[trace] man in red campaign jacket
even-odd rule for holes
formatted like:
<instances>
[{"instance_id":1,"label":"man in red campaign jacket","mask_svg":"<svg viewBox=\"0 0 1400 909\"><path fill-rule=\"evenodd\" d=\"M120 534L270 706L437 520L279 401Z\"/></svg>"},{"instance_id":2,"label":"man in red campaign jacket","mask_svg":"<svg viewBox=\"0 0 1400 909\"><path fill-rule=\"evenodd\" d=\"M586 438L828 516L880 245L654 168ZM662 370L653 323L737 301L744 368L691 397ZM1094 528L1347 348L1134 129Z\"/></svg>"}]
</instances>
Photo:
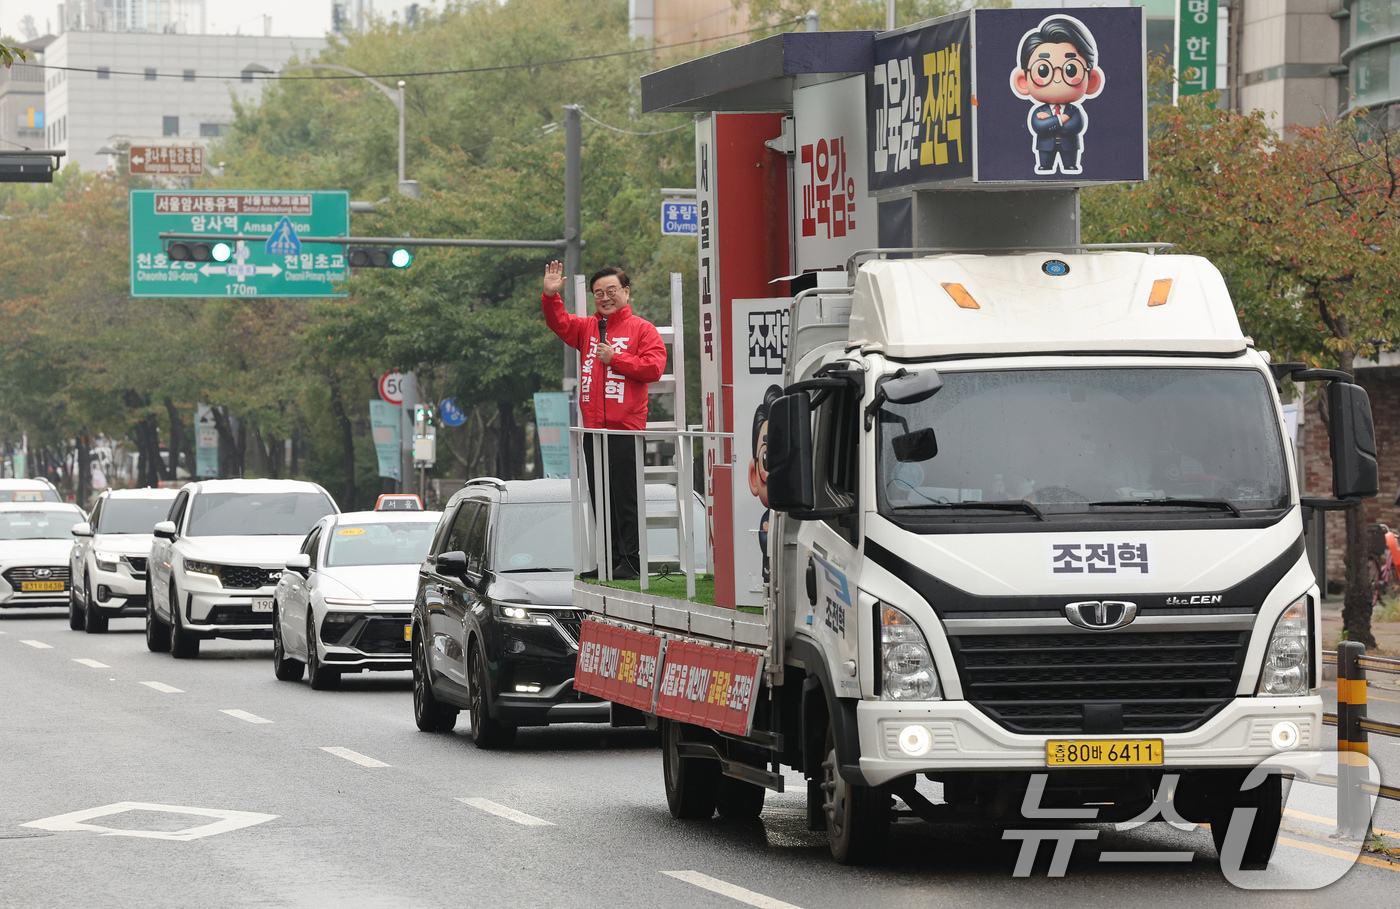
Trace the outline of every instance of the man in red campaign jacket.
<instances>
[{"instance_id":1,"label":"man in red campaign jacket","mask_svg":"<svg viewBox=\"0 0 1400 909\"><path fill-rule=\"evenodd\" d=\"M647 420L650 383L661 378L668 354L655 326L630 311L630 281L626 273L615 267L602 268L589 281L597 313L587 318L567 314L560 292L564 283L563 264L553 260L546 268L543 282L542 305L546 323L563 341L583 354L578 398L584 428L644 430ZM639 564L638 511L634 438L630 436L608 436L608 451L614 578L635 579L645 567ZM585 445L586 468L591 500L596 508L596 494L593 488L593 442Z\"/></svg>"}]
</instances>

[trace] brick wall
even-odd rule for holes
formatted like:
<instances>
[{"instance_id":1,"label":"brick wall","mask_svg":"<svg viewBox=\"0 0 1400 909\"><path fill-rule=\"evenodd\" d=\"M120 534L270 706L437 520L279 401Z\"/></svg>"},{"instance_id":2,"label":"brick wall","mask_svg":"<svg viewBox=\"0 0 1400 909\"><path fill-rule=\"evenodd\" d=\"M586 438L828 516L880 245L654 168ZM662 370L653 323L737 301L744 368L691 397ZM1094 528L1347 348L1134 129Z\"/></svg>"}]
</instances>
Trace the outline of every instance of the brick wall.
<instances>
[{"instance_id":1,"label":"brick wall","mask_svg":"<svg viewBox=\"0 0 1400 909\"><path fill-rule=\"evenodd\" d=\"M1367 501L1364 506L1368 522L1381 522L1400 530L1400 510L1393 503L1400 486L1400 370L1388 367L1358 370L1358 380L1369 396L1377 438L1380 493L1377 498ZM1304 496L1330 497L1332 491L1332 473L1328 436L1316 409L1315 401L1309 399L1301 428L1304 450ZM1345 572L1344 565L1345 528L1343 514L1333 511L1326 515L1327 573L1330 588L1343 580Z\"/></svg>"}]
</instances>

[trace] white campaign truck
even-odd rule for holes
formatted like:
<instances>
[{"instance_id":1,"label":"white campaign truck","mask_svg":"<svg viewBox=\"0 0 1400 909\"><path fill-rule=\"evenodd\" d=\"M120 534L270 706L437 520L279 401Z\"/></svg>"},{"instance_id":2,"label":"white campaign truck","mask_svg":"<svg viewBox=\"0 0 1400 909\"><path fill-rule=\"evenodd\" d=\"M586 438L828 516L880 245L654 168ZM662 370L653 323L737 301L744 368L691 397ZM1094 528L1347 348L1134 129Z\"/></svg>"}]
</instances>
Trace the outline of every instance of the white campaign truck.
<instances>
[{"instance_id":1,"label":"white campaign truck","mask_svg":"<svg viewBox=\"0 0 1400 909\"><path fill-rule=\"evenodd\" d=\"M782 790L784 765L807 777L809 826L826 829L835 858L852 863L879 854L894 817L907 812L931 820L1020 821L1025 808L1097 810L1097 821L1131 820L1166 795L1187 821L1208 822L1221 846L1235 807L1254 807L1243 863L1266 864L1278 830L1284 791L1279 773L1242 790L1247 772L1277 752L1316 750L1323 736L1318 591L1302 542L1308 509L1336 507L1376 494L1375 444L1367 396L1346 374L1272 362L1242 333L1220 272L1200 257L1085 247L1076 253L937 254L853 263L850 286L807 290L792 301L783 394L768 406L765 438L756 445L767 479L771 576L761 614L576 582L574 600L592 612L582 636L577 685L661 721L667 801L677 817L757 815L766 788ZM1336 498L1304 500L1276 382L1325 380Z\"/></svg>"}]
</instances>

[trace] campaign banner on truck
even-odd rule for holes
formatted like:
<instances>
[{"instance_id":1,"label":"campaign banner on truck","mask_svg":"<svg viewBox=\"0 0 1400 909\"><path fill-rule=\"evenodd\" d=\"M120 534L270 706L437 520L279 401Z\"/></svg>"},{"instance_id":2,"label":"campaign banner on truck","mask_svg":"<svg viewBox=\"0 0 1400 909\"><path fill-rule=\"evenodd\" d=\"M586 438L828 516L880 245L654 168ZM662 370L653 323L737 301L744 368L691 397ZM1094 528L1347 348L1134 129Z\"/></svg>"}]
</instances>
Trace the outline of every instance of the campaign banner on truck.
<instances>
[{"instance_id":1,"label":"campaign banner on truck","mask_svg":"<svg viewBox=\"0 0 1400 909\"><path fill-rule=\"evenodd\" d=\"M744 735L750 733L763 659L756 654L672 640L667 646L658 685L655 713L660 716L733 734Z\"/></svg>"},{"instance_id":2,"label":"campaign banner on truck","mask_svg":"<svg viewBox=\"0 0 1400 909\"><path fill-rule=\"evenodd\" d=\"M650 713L654 706L656 683L663 645L662 638L586 619L582 624L574 686L577 690Z\"/></svg>"},{"instance_id":3,"label":"campaign banner on truck","mask_svg":"<svg viewBox=\"0 0 1400 909\"><path fill-rule=\"evenodd\" d=\"M793 103L796 149L794 155L794 234L797 272L845 267L848 256L859 250L879 246L875 202L869 197L866 166L866 126L864 108L866 81L863 76L852 76L842 80L794 88Z\"/></svg>"}]
</instances>

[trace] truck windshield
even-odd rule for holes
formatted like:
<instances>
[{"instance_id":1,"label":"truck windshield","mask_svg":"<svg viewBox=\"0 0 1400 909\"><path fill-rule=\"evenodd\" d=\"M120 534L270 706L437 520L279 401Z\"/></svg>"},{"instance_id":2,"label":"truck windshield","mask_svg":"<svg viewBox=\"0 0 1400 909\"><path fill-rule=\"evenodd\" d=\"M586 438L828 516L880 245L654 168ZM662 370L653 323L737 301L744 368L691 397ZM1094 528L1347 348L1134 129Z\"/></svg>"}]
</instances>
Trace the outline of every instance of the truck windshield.
<instances>
[{"instance_id":1,"label":"truck windshield","mask_svg":"<svg viewBox=\"0 0 1400 909\"><path fill-rule=\"evenodd\" d=\"M1289 494L1283 438L1266 378L1255 369L1116 368L943 372L943 388L932 397L916 405L885 404L880 416L880 506L882 513L946 514L950 519L1053 520L1056 514L1180 518L1182 514L1230 517L1244 511L1287 507ZM977 508L976 502L1024 502L1036 509ZM927 436L930 428L936 440L936 454Z\"/></svg>"}]
</instances>

